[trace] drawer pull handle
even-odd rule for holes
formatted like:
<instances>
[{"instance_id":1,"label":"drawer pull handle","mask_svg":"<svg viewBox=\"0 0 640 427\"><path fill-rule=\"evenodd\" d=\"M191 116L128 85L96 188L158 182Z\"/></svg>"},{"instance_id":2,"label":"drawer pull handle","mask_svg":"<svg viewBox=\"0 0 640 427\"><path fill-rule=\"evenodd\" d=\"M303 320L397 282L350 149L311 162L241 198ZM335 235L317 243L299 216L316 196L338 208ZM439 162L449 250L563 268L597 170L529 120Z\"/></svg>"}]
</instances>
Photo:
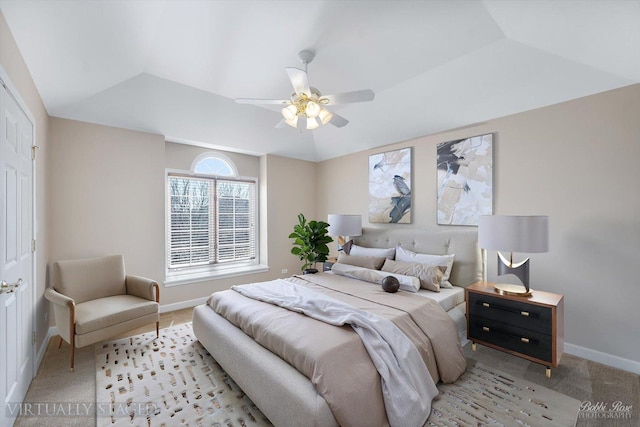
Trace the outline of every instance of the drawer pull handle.
<instances>
[{"instance_id":1,"label":"drawer pull handle","mask_svg":"<svg viewBox=\"0 0 640 427\"><path fill-rule=\"evenodd\" d=\"M482 330L485 332L490 332L490 331L489 327L482 327Z\"/></svg>"},{"instance_id":2,"label":"drawer pull handle","mask_svg":"<svg viewBox=\"0 0 640 427\"><path fill-rule=\"evenodd\" d=\"M490 304L485 302L483 302L482 305L484 307L490 307Z\"/></svg>"},{"instance_id":3,"label":"drawer pull handle","mask_svg":"<svg viewBox=\"0 0 640 427\"><path fill-rule=\"evenodd\" d=\"M520 313L522 316L529 317L530 313L526 311L521 311Z\"/></svg>"},{"instance_id":4,"label":"drawer pull handle","mask_svg":"<svg viewBox=\"0 0 640 427\"><path fill-rule=\"evenodd\" d=\"M529 343L529 339L524 337L523 337L519 340L521 340L521 342L525 343Z\"/></svg>"}]
</instances>

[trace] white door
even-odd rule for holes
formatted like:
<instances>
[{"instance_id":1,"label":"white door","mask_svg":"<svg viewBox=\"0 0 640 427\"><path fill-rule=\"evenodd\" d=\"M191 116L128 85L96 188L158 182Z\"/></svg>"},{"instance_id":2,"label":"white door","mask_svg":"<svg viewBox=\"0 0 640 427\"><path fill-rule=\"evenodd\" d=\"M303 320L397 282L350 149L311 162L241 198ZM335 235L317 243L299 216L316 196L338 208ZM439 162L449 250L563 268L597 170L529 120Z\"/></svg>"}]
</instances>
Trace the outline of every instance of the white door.
<instances>
[{"instance_id":1,"label":"white door","mask_svg":"<svg viewBox=\"0 0 640 427\"><path fill-rule=\"evenodd\" d=\"M34 308L33 295L33 262L34 256L32 250L33 226L33 164L32 159L33 125L17 103L4 86L0 86L0 281L8 285L0 289L0 402L0 426L11 426L15 419L17 405L22 402L33 376L33 312Z\"/></svg>"}]
</instances>

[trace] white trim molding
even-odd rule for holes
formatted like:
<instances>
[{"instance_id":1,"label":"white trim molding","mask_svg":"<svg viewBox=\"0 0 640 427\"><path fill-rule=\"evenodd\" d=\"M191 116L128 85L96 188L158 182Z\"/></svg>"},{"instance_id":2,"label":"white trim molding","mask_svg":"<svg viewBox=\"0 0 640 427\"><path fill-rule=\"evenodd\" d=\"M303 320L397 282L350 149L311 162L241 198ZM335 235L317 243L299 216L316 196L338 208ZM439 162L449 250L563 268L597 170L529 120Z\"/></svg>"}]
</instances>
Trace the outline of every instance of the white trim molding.
<instances>
[{"instance_id":1,"label":"white trim molding","mask_svg":"<svg viewBox=\"0 0 640 427\"><path fill-rule=\"evenodd\" d=\"M160 313L165 313L183 309L197 306L206 303L209 296L204 297L175 303L162 305L158 308Z\"/></svg>"},{"instance_id":2,"label":"white trim molding","mask_svg":"<svg viewBox=\"0 0 640 427\"><path fill-rule=\"evenodd\" d=\"M591 349L568 343L565 343L565 353L615 368L620 369L640 375L640 362L628 359Z\"/></svg>"}]
</instances>

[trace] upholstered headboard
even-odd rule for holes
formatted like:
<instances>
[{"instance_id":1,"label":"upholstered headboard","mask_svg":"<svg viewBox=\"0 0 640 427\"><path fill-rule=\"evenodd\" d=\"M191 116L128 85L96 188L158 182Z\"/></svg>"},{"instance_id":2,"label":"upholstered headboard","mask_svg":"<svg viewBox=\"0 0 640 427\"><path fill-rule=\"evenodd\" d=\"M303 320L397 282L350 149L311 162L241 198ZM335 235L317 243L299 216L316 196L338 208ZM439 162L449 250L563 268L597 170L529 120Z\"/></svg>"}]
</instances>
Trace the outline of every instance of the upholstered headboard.
<instances>
[{"instance_id":1,"label":"upholstered headboard","mask_svg":"<svg viewBox=\"0 0 640 427\"><path fill-rule=\"evenodd\" d=\"M465 287L475 282L482 280L485 266L483 256L477 244L477 231L473 229L447 230L439 229L432 230L422 229L391 229L363 228L362 235L353 238L355 244L365 247L380 248L387 248L399 245L406 249L419 253L439 255L456 254L450 278L450 282L455 285Z\"/></svg>"}]
</instances>

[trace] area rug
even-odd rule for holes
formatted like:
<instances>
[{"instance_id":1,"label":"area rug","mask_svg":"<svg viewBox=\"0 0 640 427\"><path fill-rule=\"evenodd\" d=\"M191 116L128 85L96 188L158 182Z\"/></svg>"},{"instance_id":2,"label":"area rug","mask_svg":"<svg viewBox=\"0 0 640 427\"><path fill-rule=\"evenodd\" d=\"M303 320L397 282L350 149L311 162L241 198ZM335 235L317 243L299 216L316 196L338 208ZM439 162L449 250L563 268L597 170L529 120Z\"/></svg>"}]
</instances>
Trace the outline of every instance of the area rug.
<instances>
[{"instance_id":1,"label":"area rug","mask_svg":"<svg viewBox=\"0 0 640 427\"><path fill-rule=\"evenodd\" d=\"M96 426L195 426L233 427L270 426L270 422L217 363L195 338L190 322L160 330L160 338L154 332L97 345L95 349L96 359Z\"/></svg>"},{"instance_id":2,"label":"area rug","mask_svg":"<svg viewBox=\"0 0 640 427\"><path fill-rule=\"evenodd\" d=\"M199 426L234 427L271 426L270 422L216 362L195 338L190 323L160 330L160 339L154 332L97 345L95 349L96 357L96 408L97 426ZM477 426L481 425L526 426L575 426L580 402L574 399L525 380L511 376L476 363L454 384L439 385L440 395L432 402L432 412L426 426Z\"/></svg>"},{"instance_id":3,"label":"area rug","mask_svg":"<svg viewBox=\"0 0 640 427\"><path fill-rule=\"evenodd\" d=\"M438 384L440 394L433 400L431 413L426 426L483 426L487 425L506 426L575 426L581 404L578 400L539 385L475 363L453 384Z\"/></svg>"}]
</instances>

